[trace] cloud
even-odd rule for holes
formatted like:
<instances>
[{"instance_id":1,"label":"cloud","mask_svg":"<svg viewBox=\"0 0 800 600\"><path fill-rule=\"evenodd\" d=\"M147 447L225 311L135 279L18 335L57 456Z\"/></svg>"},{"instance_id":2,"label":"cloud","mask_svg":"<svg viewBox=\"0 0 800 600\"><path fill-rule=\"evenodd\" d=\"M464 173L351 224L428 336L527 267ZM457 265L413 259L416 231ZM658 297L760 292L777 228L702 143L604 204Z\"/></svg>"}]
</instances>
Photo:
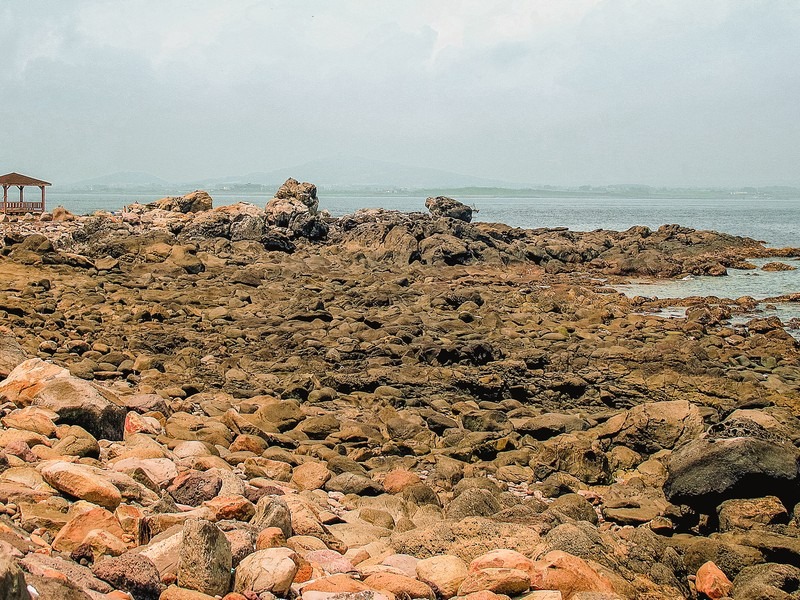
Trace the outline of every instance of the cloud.
<instances>
[{"instance_id":1,"label":"cloud","mask_svg":"<svg viewBox=\"0 0 800 600\"><path fill-rule=\"evenodd\" d=\"M332 154L357 154L517 181L564 183L607 183L617 181L679 184L796 182L798 120L795 107L800 81L794 66L800 51L800 13L793 2L595 0L482 2L467 0L369 2L365 0L311 1L109 0L7 0L1 7L0 87L4 88L0 116L8 124L0 154L2 165L76 179L115 170L148 170L169 180L275 168Z\"/></svg>"}]
</instances>

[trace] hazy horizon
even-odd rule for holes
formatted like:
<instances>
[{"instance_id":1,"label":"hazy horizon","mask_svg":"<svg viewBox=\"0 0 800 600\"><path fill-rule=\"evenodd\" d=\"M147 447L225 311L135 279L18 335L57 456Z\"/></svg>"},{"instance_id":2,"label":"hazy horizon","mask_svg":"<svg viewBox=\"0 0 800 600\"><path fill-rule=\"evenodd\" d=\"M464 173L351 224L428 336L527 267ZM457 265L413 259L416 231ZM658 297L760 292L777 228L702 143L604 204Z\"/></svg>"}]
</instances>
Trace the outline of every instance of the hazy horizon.
<instances>
[{"instance_id":1,"label":"hazy horizon","mask_svg":"<svg viewBox=\"0 0 800 600\"><path fill-rule=\"evenodd\" d=\"M474 1L293 1L131 0L123 3L99 0L6 0L1 7L0 103L0 172L16 171L56 182L74 182L122 171L145 172L170 182L202 180L254 172L270 172L335 156L353 156L510 183L566 186L628 184L675 187L800 186L800 76L795 65L800 54L800 4L786 0L701 1L577 0L567 3L533 0L486 3Z\"/></svg>"}]
</instances>

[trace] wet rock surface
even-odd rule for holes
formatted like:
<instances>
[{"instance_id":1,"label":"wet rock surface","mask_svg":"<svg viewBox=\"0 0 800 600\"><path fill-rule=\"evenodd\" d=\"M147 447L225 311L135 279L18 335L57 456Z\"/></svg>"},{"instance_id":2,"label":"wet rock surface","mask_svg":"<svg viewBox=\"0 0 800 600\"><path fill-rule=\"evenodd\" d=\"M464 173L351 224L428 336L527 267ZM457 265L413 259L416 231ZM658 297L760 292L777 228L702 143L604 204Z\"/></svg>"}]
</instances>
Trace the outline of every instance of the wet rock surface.
<instances>
[{"instance_id":1,"label":"wet rock surface","mask_svg":"<svg viewBox=\"0 0 800 600\"><path fill-rule=\"evenodd\" d=\"M273 598L346 598L455 597L606 598L789 597L797 591L800 538L797 503L800 358L797 344L775 317L734 325L729 320L748 300L689 299L686 320L648 315L661 301L624 297L607 286L625 276L709 274L771 252L753 240L675 226L581 233L558 229L521 230L450 215L364 210L335 220L319 210L316 186L289 179L264 209L247 204L215 208L199 193L112 215L4 223L0 267L0 578L13 598L124 598Z\"/></svg>"}]
</instances>

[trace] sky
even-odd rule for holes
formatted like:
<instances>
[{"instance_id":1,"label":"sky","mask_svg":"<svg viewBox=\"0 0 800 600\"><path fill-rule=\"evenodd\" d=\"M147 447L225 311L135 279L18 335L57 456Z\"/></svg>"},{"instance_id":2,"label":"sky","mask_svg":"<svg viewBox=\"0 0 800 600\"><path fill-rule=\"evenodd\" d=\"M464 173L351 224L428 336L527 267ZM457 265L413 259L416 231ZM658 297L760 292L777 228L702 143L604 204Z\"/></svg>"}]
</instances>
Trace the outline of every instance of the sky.
<instances>
[{"instance_id":1,"label":"sky","mask_svg":"<svg viewBox=\"0 0 800 600\"><path fill-rule=\"evenodd\" d=\"M663 186L800 185L800 2L793 0L135 0L1 0L0 21L0 171L17 171L56 182L71 182L119 171L145 171L172 182L276 169L334 156L357 156L520 183L563 185L645 184Z\"/></svg>"}]
</instances>

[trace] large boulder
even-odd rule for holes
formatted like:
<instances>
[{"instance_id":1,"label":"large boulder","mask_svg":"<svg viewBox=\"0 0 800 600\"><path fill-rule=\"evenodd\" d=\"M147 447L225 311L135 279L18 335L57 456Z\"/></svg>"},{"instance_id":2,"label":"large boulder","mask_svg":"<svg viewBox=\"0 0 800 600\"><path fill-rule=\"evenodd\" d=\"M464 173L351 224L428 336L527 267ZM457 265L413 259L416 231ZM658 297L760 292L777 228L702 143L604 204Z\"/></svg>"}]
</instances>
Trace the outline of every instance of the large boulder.
<instances>
[{"instance_id":1,"label":"large boulder","mask_svg":"<svg viewBox=\"0 0 800 600\"><path fill-rule=\"evenodd\" d=\"M256 594L271 592L280 597L284 597L288 592L297 572L300 559L296 553L288 548L270 548L254 552L245 558L236 569L234 591L240 593L250 592Z\"/></svg>"},{"instance_id":2,"label":"large boulder","mask_svg":"<svg viewBox=\"0 0 800 600\"><path fill-rule=\"evenodd\" d=\"M232 563L231 546L224 533L215 525L209 521L198 519L189 519L184 523L178 571L178 582L181 587L194 590L211 595L224 595L229 591Z\"/></svg>"},{"instance_id":3,"label":"large boulder","mask_svg":"<svg viewBox=\"0 0 800 600\"><path fill-rule=\"evenodd\" d=\"M5 552L0 552L0 600L29 600L29 596L23 573L9 553Z\"/></svg>"},{"instance_id":4,"label":"large boulder","mask_svg":"<svg viewBox=\"0 0 800 600\"><path fill-rule=\"evenodd\" d=\"M6 328L0 328L0 378L6 377L20 364L25 361L28 356L17 340Z\"/></svg>"},{"instance_id":5,"label":"large boulder","mask_svg":"<svg viewBox=\"0 0 800 600\"><path fill-rule=\"evenodd\" d=\"M175 197L166 197L147 205L148 208L184 213L191 213L207 211L212 209L213 203L211 196L206 192L201 190L197 190L183 196Z\"/></svg>"},{"instance_id":6,"label":"large boulder","mask_svg":"<svg viewBox=\"0 0 800 600\"><path fill-rule=\"evenodd\" d=\"M460 202L452 198L444 196L439 196L435 197L427 197L425 205L434 217L447 217L460 220L468 223L471 222L473 209L467 205Z\"/></svg>"},{"instance_id":7,"label":"large boulder","mask_svg":"<svg viewBox=\"0 0 800 600\"><path fill-rule=\"evenodd\" d=\"M82 427L97 439L123 440L124 424L127 411L113 393L76 377L55 379L45 384L33 399L33 404L53 411L58 414L58 422L63 424L78 425Z\"/></svg>"},{"instance_id":8,"label":"large boulder","mask_svg":"<svg viewBox=\"0 0 800 600\"><path fill-rule=\"evenodd\" d=\"M794 505L798 495L797 484L800 477L800 451L789 442L780 438L754 423L739 424L725 422L719 427L710 429L708 434L681 447L670 456L667 462L668 477L663 489L667 497L672 503L689 505L706 514L713 514L716 507L726 500L734 498L750 498L771 495L778 496L788 506Z\"/></svg>"},{"instance_id":9,"label":"large boulder","mask_svg":"<svg viewBox=\"0 0 800 600\"><path fill-rule=\"evenodd\" d=\"M129 552L117 557L108 557L94 565L93 572L95 576L111 584L114 588L129 592L135 598L143 600L158 600L163 587L157 568L151 560L141 554L133 552Z\"/></svg>"},{"instance_id":10,"label":"large boulder","mask_svg":"<svg viewBox=\"0 0 800 600\"><path fill-rule=\"evenodd\" d=\"M625 446L637 452L651 454L663 449L671 449L700 436L704 430L704 424L699 408L685 400L647 403L636 406L623 415L613 419L606 426L611 428L616 421L620 430L612 437L613 443Z\"/></svg>"}]
</instances>

